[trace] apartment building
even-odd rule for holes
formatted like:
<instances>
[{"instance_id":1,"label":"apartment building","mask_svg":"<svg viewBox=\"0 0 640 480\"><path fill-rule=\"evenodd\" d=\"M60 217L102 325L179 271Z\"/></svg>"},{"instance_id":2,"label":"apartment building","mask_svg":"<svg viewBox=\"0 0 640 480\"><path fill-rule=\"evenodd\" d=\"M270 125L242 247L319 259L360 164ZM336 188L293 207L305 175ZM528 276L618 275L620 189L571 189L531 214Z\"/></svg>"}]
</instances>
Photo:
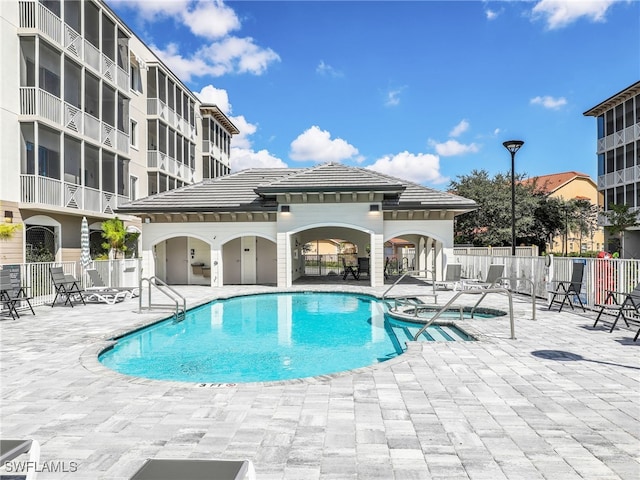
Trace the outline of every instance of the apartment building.
<instances>
[{"instance_id":1,"label":"apartment building","mask_svg":"<svg viewBox=\"0 0 640 480\"><path fill-rule=\"evenodd\" d=\"M100 244L100 222L113 217L118 207L132 200L226 174L230 172L230 142L237 129L216 105L203 104L116 15L104 2L97 0L5 0L0 3L0 61L3 66L0 86L0 221L22 225L11 239L0 241L0 263L46 260L66 261L79 259L81 218L87 216L92 234ZM135 216L120 216L130 229L139 231L139 221Z\"/></svg>"},{"instance_id":2,"label":"apartment building","mask_svg":"<svg viewBox=\"0 0 640 480\"><path fill-rule=\"evenodd\" d=\"M523 181L524 185L535 183L536 189L551 197L558 198L564 201L581 200L595 207L601 204L600 197L596 183L589 175L574 171L563 172L532 177ZM593 225L588 211L584 211L581 218L569 218L567 213L565 219L566 223L563 233L554 237L547 245L546 251L550 253L569 254L577 254L590 251L601 251L604 247L604 235L602 226Z\"/></svg>"},{"instance_id":3,"label":"apartment building","mask_svg":"<svg viewBox=\"0 0 640 480\"><path fill-rule=\"evenodd\" d=\"M598 191L602 193L603 201L602 208L606 213L612 204L627 204L633 211L640 212L640 80L583 113L587 116L597 117L597 133ZM624 234L621 254L622 258L640 258L640 226L629 228ZM607 225L607 217L601 216L602 225Z\"/></svg>"}]
</instances>

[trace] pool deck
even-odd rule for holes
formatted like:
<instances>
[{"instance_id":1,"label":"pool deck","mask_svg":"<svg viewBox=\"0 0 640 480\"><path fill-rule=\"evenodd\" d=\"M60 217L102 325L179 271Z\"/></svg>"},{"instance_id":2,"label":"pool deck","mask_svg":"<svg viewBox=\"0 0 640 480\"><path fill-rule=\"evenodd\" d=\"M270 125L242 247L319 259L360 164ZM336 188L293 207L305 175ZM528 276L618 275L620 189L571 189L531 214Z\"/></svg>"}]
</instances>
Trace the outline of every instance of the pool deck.
<instances>
[{"instance_id":1,"label":"pool deck","mask_svg":"<svg viewBox=\"0 0 640 480\"><path fill-rule=\"evenodd\" d=\"M95 356L112 336L166 315L159 313L137 314L137 298L113 306L94 304L72 308L43 306L17 320L0 316L0 438L33 438L41 444L38 479L129 479L147 458L252 460L259 480L284 479L421 479L554 479L640 479L640 341L632 342L636 329L618 328L611 334L604 322L593 329L594 312L551 311L539 300L533 321L530 298L514 297L516 341L509 338L509 318L465 320L458 324L480 337L480 342L410 343L407 353L391 361L350 372L290 382L210 385L144 380L122 376L99 365ZM276 291L276 287L177 287L192 306L220 296ZM336 281L333 285L300 285L293 289L379 293L384 291ZM507 296L492 293L482 306L507 309ZM442 292L437 302L443 305L452 293ZM464 298L464 304L473 304L478 297Z\"/></svg>"}]
</instances>

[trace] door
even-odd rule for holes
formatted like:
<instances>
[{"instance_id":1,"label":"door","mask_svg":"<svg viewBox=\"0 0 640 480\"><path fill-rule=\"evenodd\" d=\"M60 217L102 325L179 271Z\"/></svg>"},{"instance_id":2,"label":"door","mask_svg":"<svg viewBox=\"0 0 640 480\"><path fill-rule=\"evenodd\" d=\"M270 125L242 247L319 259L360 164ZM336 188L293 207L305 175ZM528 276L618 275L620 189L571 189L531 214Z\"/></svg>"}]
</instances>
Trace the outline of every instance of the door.
<instances>
[{"instance_id":1,"label":"door","mask_svg":"<svg viewBox=\"0 0 640 480\"><path fill-rule=\"evenodd\" d=\"M167 283L171 285L183 285L188 283L188 260L187 237L176 237L166 241L166 273Z\"/></svg>"}]
</instances>

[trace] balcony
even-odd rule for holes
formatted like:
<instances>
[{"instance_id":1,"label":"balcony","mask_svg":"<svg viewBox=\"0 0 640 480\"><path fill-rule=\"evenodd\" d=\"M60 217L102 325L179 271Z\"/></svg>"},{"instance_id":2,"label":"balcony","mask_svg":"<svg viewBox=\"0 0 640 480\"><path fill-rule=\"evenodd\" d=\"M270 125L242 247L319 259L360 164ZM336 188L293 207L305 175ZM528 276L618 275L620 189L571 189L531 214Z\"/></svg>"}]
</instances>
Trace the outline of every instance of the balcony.
<instances>
[{"instance_id":1,"label":"balcony","mask_svg":"<svg viewBox=\"0 0 640 480\"><path fill-rule=\"evenodd\" d=\"M164 153L157 150L150 150L147 154L147 167L153 169L157 169L167 174L177 177L186 182L193 183L195 171L184 164Z\"/></svg>"},{"instance_id":2,"label":"balcony","mask_svg":"<svg viewBox=\"0 0 640 480\"><path fill-rule=\"evenodd\" d=\"M42 176L22 174L20 178L21 184L20 201L24 203L44 205L54 207L88 211L104 214L113 214L118 205L130 202L128 197L87 187Z\"/></svg>"},{"instance_id":3,"label":"balcony","mask_svg":"<svg viewBox=\"0 0 640 480\"><path fill-rule=\"evenodd\" d=\"M66 52L79 60L83 61L101 76L120 88L124 92L129 93L129 74L127 70L117 66L114 61L100 51L66 23L37 0L19 0L19 25L21 29L32 31L41 34Z\"/></svg>"},{"instance_id":4,"label":"balcony","mask_svg":"<svg viewBox=\"0 0 640 480\"><path fill-rule=\"evenodd\" d=\"M36 116L44 118L63 128L88 137L123 154L129 154L129 135L98 119L76 107L45 91L34 87L20 87L20 114L26 116Z\"/></svg>"}]
</instances>

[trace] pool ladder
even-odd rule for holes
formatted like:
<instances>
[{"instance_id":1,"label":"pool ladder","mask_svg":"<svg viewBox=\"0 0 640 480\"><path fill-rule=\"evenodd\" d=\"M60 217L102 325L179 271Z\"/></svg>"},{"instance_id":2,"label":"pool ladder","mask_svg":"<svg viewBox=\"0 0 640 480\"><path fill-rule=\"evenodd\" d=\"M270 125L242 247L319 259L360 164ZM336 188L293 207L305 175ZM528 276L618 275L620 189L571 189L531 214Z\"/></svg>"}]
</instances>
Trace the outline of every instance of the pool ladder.
<instances>
[{"instance_id":1,"label":"pool ladder","mask_svg":"<svg viewBox=\"0 0 640 480\"><path fill-rule=\"evenodd\" d=\"M139 313L145 310L170 308L174 313L176 323L185 319L186 313L186 299L163 281L155 276L147 278L141 278L139 282L140 295L139 296ZM161 292L174 303L169 304L152 303L152 297L151 295L153 288L154 287ZM142 303L143 294L142 296L143 287L146 282L149 286L148 291L148 305L143 307Z\"/></svg>"}]
</instances>

